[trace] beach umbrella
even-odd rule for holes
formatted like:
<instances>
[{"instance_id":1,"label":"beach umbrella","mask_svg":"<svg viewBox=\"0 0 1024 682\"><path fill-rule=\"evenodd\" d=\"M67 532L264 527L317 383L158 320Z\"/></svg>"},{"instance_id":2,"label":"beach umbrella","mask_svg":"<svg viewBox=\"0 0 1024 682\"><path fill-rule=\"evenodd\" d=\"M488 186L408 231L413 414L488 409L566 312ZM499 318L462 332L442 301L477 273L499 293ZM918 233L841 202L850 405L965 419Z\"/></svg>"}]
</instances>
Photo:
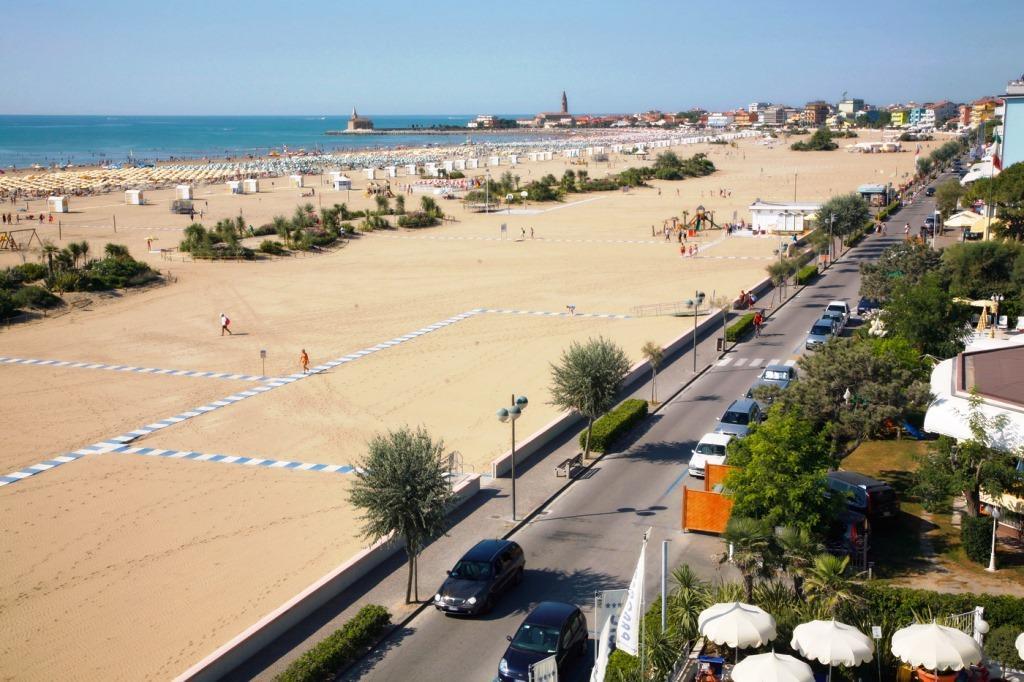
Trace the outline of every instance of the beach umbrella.
<instances>
[{"instance_id":1,"label":"beach umbrella","mask_svg":"<svg viewBox=\"0 0 1024 682\"><path fill-rule=\"evenodd\" d=\"M981 661L983 654L981 647L972 637L957 629L933 622L912 624L895 632L892 637L891 646L892 654L909 665L935 671L951 669L955 671L963 669Z\"/></svg>"},{"instance_id":2,"label":"beach umbrella","mask_svg":"<svg viewBox=\"0 0 1024 682\"><path fill-rule=\"evenodd\" d=\"M1016 638L1015 644L1018 654L1023 661L1024 659L1024 633L1022 633Z\"/></svg>"},{"instance_id":3,"label":"beach umbrella","mask_svg":"<svg viewBox=\"0 0 1024 682\"><path fill-rule=\"evenodd\" d=\"M809 665L792 656L772 652L747 657L733 668L731 678L736 682L814 682L813 671Z\"/></svg>"},{"instance_id":4,"label":"beach umbrella","mask_svg":"<svg viewBox=\"0 0 1024 682\"><path fill-rule=\"evenodd\" d=\"M829 621L816 620L811 622L798 625L794 630L790 646L805 658L829 665L829 679L831 675L832 665L856 666L873 659L874 645L871 639L854 627L833 620Z\"/></svg>"},{"instance_id":5,"label":"beach umbrella","mask_svg":"<svg viewBox=\"0 0 1024 682\"><path fill-rule=\"evenodd\" d=\"M736 602L728 602L715 604L701 612L698 617L698 627L701 635L719 645L726 645L735 649L762 646L776 637L776 623L772 616L757 606Z\"/></svg>"}]
</instances>

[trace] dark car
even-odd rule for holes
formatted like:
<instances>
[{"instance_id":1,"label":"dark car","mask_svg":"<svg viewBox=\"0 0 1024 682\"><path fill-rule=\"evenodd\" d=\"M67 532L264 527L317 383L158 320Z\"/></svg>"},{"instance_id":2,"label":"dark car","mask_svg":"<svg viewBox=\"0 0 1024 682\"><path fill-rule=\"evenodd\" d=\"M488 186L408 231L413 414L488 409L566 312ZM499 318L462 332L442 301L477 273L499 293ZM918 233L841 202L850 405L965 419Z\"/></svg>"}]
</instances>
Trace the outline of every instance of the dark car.
<instances>
[{"instance_id":1,"label":"dark car","mask_svg":"<svg viewBox=\"0 0 1024 682\"><path fill-rule=\"evenodd\" d=\"M931 186L930 186L926 188L925 192L925 196L930 197L934 196L936 192L936 191L935 187Z\"/></svg>"},{"instance_id":2,"label":"dark car","mask_svg":"<svg viewBox=\"0 0 1024 682\"><path fill-rule=\"evenodd\" d=\"M718 418L719 423L714 432L728 434L738 437L745 437L749 432L751 426L762 421L763 415L759 403L753 399L741 398L732 402L720 418Z\"/></svg>"},{"instance_id":3,"label":"dark car","mask_svg":"<svg viewBox=\"0 0 1024 682\"><path fill-rule=\"evenodd\" d=\"M540 602L526 618L513 636L507 637L510 643L500 662L498 679L502 682L510 682L528 679L531 665L551 656L556 656L560 676L568 667L570 658L582 658L587 652L588 632L586 620L579 608L573 605L559 602Z\"/></svg>"},{"instance_id":4,"label":"dark car","mask_svg":"<svg viewBox=\"0 0 1024 682\"><path fill-rule=\"evenodd\" d=\"M895 517L899 514L900 507L895 490L887 483L856 472L839 470L828 473L828 484L831 491L845 496L848 509L864 515L873 521Z\"/></svg>"},{"instance_id":5,"label":"dark car","mask_svg":"<svg viewBox=\"0 0 1024 682\"><path fill-rule=\"evenodd\" d=\"M490 611L498 595L522 581L525 564L524 552L516 542L495 539L480 541L458 561L434 597L434 607L443 612L453 614L477 615Z\"/></svg>"},{"instance_id":6,"label":"dark car","mask_svg":"<svg viewBox=\"0 0 1024 682\"><path fill-rule=\"evenodd\" d=\"M859 301L857 307L857 313L859 317L863 317L869 313L877 310L880 306L878 302L872 299L863 296Z\"/></svg>"}]
</instances>

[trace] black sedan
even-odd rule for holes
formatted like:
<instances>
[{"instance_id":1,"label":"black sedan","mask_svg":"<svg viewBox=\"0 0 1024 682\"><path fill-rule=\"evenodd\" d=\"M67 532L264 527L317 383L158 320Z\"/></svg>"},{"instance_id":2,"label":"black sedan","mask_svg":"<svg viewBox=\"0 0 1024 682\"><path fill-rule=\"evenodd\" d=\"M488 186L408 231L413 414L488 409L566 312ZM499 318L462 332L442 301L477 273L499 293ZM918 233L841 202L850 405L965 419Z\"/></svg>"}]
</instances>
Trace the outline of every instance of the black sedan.
<instances>
[{"instance_id":1,"label":"black sedan","mask_svg":"<svg viewBox=\"0 0 1024 682\"><path fill-rule=\"evenodd\" d=\"M456 564L434 597L434 607L447 614L480 615L490 610L500 594L521 582L525 568L524 552L518 544L512 541L495 539L481 541L469 550Z\"/></svg>"}]
</instances>

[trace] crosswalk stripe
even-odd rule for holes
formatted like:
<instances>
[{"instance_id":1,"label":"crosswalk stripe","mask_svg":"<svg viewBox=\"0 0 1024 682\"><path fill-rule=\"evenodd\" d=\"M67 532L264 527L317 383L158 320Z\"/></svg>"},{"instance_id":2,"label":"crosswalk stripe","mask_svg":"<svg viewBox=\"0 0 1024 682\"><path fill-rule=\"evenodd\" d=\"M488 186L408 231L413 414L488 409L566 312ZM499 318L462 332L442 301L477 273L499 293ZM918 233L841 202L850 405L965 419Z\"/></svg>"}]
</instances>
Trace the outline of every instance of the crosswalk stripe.
<instances>
[{"instance_id":1,"label":"crosswalk stripe","mask_svg":"<svg viewBox=\"0 0 1024 682\"><path fill-rule=\"evenodd\" d=\"M779 364L779 358L773 358L769 360L768 365L775 365Z\"/></svg>"},{"instance_id":2,"label":"crosswalk stripe","mask_svg":"<svg viewBox=\"0 0 1024 682\"><path fill-rule=\"evenodd\" d=\"M716 364L721 367L727 365L731 363L733 359L732 357L727 357L720 359Z\"/></svg>"},{"instance_id":3,"label":"crosswalk stripe","mask_svg":"<svg viewBox=\"0 0 1024 682\"><path fill-rule=\"evenodd\" d=\"M783 363L787 366L791 367L795 365L797 363L797 359L790 359Z\"/></svg>"},{"instance_id":4,"label":"crosswalk stripe","mask_svg":"<svg viewBox=\"0 0 1024 682\"><path fill-rule=\"evenodd\" d=\"M762 364L763 360L763 358L755 358L750 361L750 367L758 367Z\"/></svg>"},{"instance_id":5,"label":"crosswalk stripe","mask_svg":"<svg viewBox=\"0 0 1024 682\"><path fill-rule=\"evenodd\" d=\"M748 361L746 358L741 358L737 360L736 359L735 366L738 366L737 367L745 365Z\"/></svg>"}]
</instances>

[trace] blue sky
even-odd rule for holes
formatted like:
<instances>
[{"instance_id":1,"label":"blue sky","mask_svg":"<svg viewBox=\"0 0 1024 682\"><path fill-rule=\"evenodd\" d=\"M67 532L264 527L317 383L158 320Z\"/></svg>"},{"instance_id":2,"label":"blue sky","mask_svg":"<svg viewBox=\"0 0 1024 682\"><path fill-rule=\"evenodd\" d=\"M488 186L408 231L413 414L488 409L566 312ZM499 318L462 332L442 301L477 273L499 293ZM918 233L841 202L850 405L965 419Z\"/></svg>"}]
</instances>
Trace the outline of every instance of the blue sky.
<instances>
[{"instance_id":1,"label":"blue sky","mask_svg":"<svg viewBox=\"0 0 1024 682\"><path fill-rule=\"evenodd\" d=\"M1002 92L1007 81L1024 73L1024 1L995 0L979 5L958 1L847 3L804 3L801 12L788 9L793 3L738 0L714 2L682 0L461 2L308 0L298 4L284 0L137 2L46 0L10 3L4 11L4 39L0 45L0 114L338 114L356 105L365 113L440 113L527 112L555 109L565 88L573 112L615 112L648 109L727 108L757 100L801 104L810 99L838 100L844 91L878 104L946 98L960 101Z\"/></svg>"}]
</instances>

